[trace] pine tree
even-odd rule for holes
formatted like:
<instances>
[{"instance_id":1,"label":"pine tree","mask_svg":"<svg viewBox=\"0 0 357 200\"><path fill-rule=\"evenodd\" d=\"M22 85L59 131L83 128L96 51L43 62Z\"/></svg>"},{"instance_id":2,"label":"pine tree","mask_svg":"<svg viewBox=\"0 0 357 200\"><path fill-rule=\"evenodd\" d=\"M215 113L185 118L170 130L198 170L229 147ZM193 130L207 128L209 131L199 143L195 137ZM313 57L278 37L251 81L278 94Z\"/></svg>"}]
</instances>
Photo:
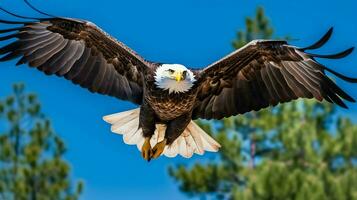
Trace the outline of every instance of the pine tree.
<instances>
[{"instance_id":1,"label":"pine tree","mask_svg":"<svg viewBox=\"0 0 357 200\"><path fill-rule=\"evenodd\" d=\"M78 199L83 187L81 182L75 184L74 186L69 176L70 170L69 164L63 160L63 156L66 150L65 144L54 131L51 126L50 120L45 117L41 112L41 107L36 95L25 93L24 85L20 84L15 84L13 88L13 94L0 102L0 200L52 200L56 199L73 200Z\"/></svg>"},{"instance_id":2,"label":"pine tree","mask_svg":"<svg viewBox=\"0 0 357 200\"><path fill-rule=\"evenodd\" d=\"M192 166L178 165L169 169L169 173L178 183L181 190L190 196L213 197L220 199L259 200L302 200L306 199L323 200L352 200L357 198L357 127L349 119L337 115L334 106L326 103L318 103L313 100L301 100L281 105L274 108L269 108L239 116L212 122L200 122L207 132L215 136L222 146L217 156L205 163L197 163ZM262 8L258 8L256 18L246 18L246 31L238 31L237 38L233 43L234 48L239 48L252 39L259 38L269 39L274 33Z\"/></svg>"}]
</instances>

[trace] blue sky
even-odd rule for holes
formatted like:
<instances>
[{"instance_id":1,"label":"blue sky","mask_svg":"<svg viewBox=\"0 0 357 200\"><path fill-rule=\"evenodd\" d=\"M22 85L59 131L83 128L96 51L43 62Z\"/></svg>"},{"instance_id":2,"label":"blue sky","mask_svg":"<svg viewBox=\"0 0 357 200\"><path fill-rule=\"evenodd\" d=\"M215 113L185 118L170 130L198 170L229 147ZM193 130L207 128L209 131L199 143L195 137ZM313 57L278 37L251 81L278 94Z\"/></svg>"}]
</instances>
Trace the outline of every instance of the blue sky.
<instances>
[{"instance_id":1,"label":"blue sky","mask_svg":"<svg viewBox=\"0 0 357 200\"><path fill-rule=\"evenodd\" d=\"M325 1L321 0L308 0L291 1L281 0L268 1L258 0L158 0L154 1L140 0L104 0L100 1L84 0L53 0L49 1L31 0L33 4L45 11L56 15L90 20L149 60L183 64L189 66L204 66L211 63L233 50L230 45L236 31L244 27L244 17L253 15L257 6L263 5L276 30L275 36L289 35L294 38L293 45L309 45L317 39L331 26L335 26L335 35L321 52L333 52L357 45L356 0ZM90 93L63 79L45 76L37 71L24 66L14 67L14 62L0 63L0 98L10 94L12 83L25 82L28 90L37 93L42 103L43 112L52 119L54 128L65 141L68 147L66 158L72 164L73 178L82 178L85 182L85 190L81 199L91 200L104 199L108 200L125 199L183 199L188 198L179 192L176 185L167 173L167 167L176 163L190 164L202 161L213 155L197 156L189 160L178 158L173 159L163 158L147 163L141 157L135 146L128 146L123 143L121 136L110 133L110 128L101 118L105 115L134 108L133 104L108 97ZM323 61L323 63L340 72L357 77L357 52L342 60ZM38 16L25 6L21 0L2 0L1 6L24 15ZM357 105L348 104L351 110L339 110L340 114L346 115L357 121ZM338 81L338 83L357 99L357 87ZM10 19L11 17L1 14L2 18Z\"/></svg>"}]
</instances>

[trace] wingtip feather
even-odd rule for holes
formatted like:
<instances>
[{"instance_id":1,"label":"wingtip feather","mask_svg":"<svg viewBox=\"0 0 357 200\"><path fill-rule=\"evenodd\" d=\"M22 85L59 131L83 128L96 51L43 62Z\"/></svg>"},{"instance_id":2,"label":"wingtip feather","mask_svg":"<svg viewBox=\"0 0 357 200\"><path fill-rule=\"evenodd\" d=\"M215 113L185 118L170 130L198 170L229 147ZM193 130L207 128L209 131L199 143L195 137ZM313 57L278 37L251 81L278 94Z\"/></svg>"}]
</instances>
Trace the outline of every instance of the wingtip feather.
<instances>
[{"instance_id":1,"label":"wingtip feather","mask_svg":"<svg viewBox=\"0 0 357 200\"><path fill-rule=\"evenodd\" d=\"M335 59L340 59L345 57L349 55L353 52L354 48L355 47L350 47L352 48L349 48L345 50L338 53L327 55L322 55L310 53L306 53L310 56L318 58Z\"/></svg>"}]
</instances>

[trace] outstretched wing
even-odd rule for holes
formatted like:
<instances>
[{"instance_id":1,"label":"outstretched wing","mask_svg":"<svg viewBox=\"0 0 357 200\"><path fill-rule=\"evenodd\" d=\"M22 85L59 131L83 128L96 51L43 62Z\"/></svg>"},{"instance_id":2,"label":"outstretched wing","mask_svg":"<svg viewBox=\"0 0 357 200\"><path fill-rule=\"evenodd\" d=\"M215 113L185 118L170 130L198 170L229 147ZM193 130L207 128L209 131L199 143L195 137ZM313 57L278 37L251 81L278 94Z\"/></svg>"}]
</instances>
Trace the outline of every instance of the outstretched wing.
<instances>
[{"instance_id":1,"label":"outstretched wing","mask_svg":"<svg viewBox=\"0 0 357 200\"><path fill-rule=\"evenodd\" d=\"M315 49L321 47L328 40L332 33L332 28L327 33L327 34L312 46L305 48L299 48L288 45L286 41L262 40L255 40L224 58L201 71L201 83L198 94L198 98L193 113L193 118L218 119L248 112L253 110L257 111L268 106L274 106L279 103L286 102L299 98L315 98L320 101L324 99L339 106L346 107L342 99L352 102L355 100L337 86L332 80L327 77L324 71L329 71L345 81L353 82L357 82L357 79L349 78L329 69L317 62L314 58L325 58L336 59L345 57L352 52L353 48L348 49L340 53L332 55L318 55L305 52L307 50Z\"/></svg>"},{"instance_id":2,"label":"outstretched wing","mask_svg":"<svg viewBox=\"0 0 357 200\"><path fill-rule=\"evenodd\" d=\"M87 21L67 18L49 18L30 22L19 22L0 20L0 23L7 24L17 25L17 27L3 30L0 30L0 41L9 40L15 38L18 39L5 46L0 49L0 55L4 55L0 61L5 61L21 57L17 64L18 65L26 63L42 71L48 75L54 74L61 77L62 76L76 84L88 89L92 92L113 96L123 100L129 100L137 104L141 104L143 92L143 72L149 68L148 63L125 45L114 39L95 25Z\"/></svg>"}]
</instances>

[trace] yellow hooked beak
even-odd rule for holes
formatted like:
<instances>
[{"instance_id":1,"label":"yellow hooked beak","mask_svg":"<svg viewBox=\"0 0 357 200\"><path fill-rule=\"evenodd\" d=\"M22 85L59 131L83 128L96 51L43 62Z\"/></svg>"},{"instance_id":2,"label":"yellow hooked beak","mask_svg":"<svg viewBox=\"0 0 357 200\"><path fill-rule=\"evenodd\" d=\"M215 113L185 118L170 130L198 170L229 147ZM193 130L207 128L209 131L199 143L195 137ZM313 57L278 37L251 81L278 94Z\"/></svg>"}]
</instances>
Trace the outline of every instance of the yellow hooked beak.
<instances>
[{"instance_id":1,"label":"yellow hooked beak","mask_svg":"<svg viewBox=\"0 0 357 200\"><path fill-rule=\"evenodd\" d=\"M174 77L177 82L181 82L179 81L183 80L182 72L180 71L176 71L175 70Z\"/></svg>"}]
</instances>

